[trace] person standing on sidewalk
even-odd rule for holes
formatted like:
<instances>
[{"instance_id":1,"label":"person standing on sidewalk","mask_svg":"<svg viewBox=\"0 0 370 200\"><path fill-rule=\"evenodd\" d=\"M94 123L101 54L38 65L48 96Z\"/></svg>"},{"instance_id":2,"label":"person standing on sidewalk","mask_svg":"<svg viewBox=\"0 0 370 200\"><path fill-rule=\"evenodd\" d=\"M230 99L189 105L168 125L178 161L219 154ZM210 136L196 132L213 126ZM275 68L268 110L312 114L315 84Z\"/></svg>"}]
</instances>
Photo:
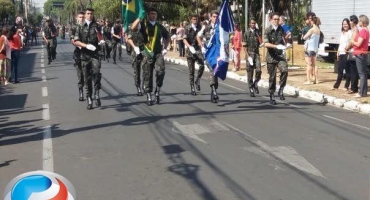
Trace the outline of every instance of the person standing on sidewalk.
<instances>
[{"instance_id":1,"label":"person standing on sidewalk","mask_svg":"<svg viewBox=\"0 0 370 200\"><path fill-rule=\"evenodd\" d=\"M105 43L104 49L103 49L105 57L107 60L108 63L109 61L109 60L112 48L112 37L111 28L110 21L107 19L106 18L105 25L103 28L103 36Z\"/></svg>"},{"instance_id":2,"label":"person standing on sidewalk","mask_svg":"<svg viewBox=\"0 0 370 200\"><path fill-rule=\"evenodd\" d=\"M121 20L119 19L117 19L115 24L113 28L112 26L112 33L111 31L113 38L112 40L113 44L112 46L113 50L113 64L116 64L116 55L117 49L118 47L119 59L120 60L122 61L122 54L121 39L122 29Z\"/></svg>"},{"instance_id":3,"label":"person standing on sidewalk","mask_svg":"<svg viewBox=\"0 0 370 200\"><path fill-rule=\"evenodd\" d=\"M17 27L16 26L12 26L12 28L10 29L8 38L11 50L11 73L13 77L12 81L14 84L19 83L18 76L18 66L20 55L20 53L22 46L21 40L19 35L17 31Z\"/></svg>"},{"instance_id":4,"label":"person standing on sidewalk","mask_svg":"<svg viewBox=\"0 0 370 200\"><path fill-rule=\"evenodd\" d=\"M191 95L196 95L196 90L195 92L194 84L196 85L198 91L200 91L200 80L203 74L204 70L204 58L203 53L205 53L205 47L202 46L202 43L200 37L198 37L198 33L201 29L201 27L198 22L198 16L194 14L191 18L191 23L185 29L185 35L183 39L184 43L188 48L187 47L186 53L189 71L189 79L191 91ZM196 79L194 83L195 62L197 62L199 66L198 74Z\"/></svg>"},{"instance_id":5,"label":"person standing on sidewalk","mask_svg":"<svg viewBox=\"0 0 370 200\"><path fill-rule=\"evenodd\" d=\"M354 48L354 50L353 54L355 55L356 59L356 65L359 77L360 77L359 91L358 92L354 97L356 98L365 97L367 96L368 86L368 70L367 65L368 53L369 33L369 29L367 28L369 24L369 18L365 15L360 15L359 18L359 24L360 28L359 32L355 38L351 40L351 42Z\"/></svg>"},{"instance_id":6,"label":"person standing on sidewalk","mask_svg":"<svg viewBox=\"0 0 370 200\"><path fill-rule=\"evenodd\" d=\"M345 90L348 90L350 83L350 72L348 58L349 56L345 50L352 36L352 32L350 27L350 23L348 18L346 18L342 20L342 26L341 30L342 32L340 36L340 43L338 49L337 55L338 65L338 72L337 79L332 89L333 90L334 90L338 89L340 85L343 78L343 72L345 69L346 75L345 80L346 78L345 87L344 85Z\"/></svg>"},{"instance_id":7,"label":"person standing on sidewalk","mask_svg":"<svg viewBox=\"0 0 370 200\"><path fill-rule=\"evenodd\" d=\"M171 41L169 33L164 26L160 24L157 20L158 11L154 8L150 8L148 15L148 21L141 24L141 32L144 36L145 42L145 51L142 63L143 74L144 78L144 91L147 95L147 103L149 106L153 104L152 100L151 93L153 89L153 70L156 69L156 86L155 93L157 104L159 103L160 99L160 90L163 85L163 82L165 74L165 69L164 56L167 52L167 47ZM163 47L162 44L161 39L163 39Z\"/></svg>"},{"instance_id":8,"label":"person standing on sidewalk","mask_svg":"<svg viewBox=\"0 0 370 200\"><path fill-rule=\"evenodd\" d=\"M240 67L241 60L241 56L242 42L242 34L240 26L240 23L235 23L235 29L234 36L232 42L233 42L234 56L234 67L233 71L239 71Z\"/></svg>"},{"instance_id":9,"label":"person standing on sidewalk","mask_svg":"<svg viewBox=\"0 0 370 200\"><path fill-rule=\"evenodd\" d=\"M49 64L55 59L56 55L56 39L57 31L50 18L49 20L46 20L46 25L42 34L44 40L46 45L48 60L48 64Z\"/></svg>"},{"instance_id":10,"label":"person standing on sidewalk","mask_svg":"<svg viewBox=\"0 0 370 200\"><path fill-rule=\"evenodd\" d=\"M280 15L277 13L272 14L272 15L271 25L266 28L263 40L264 46L268 49L266 56L267 68L269 75L269 86L268 90L270 94L270 104L276 105L276 101L274 95L276 88L276 77L277 69L279 69L281 74L280 75L280 88L278 94L281 100L286 100L283 94L283 90L286 84L288 75L288 65L285 57L283 52L287 47L282 44L285 44L284 40L285 34L284 36L284 31L281 26L278 25Z\"/></svg>"},{"instance_id":11,"label":"person standing on sidewalk","mask_svg":"<svg viewBox=\"0 0 370 200\"><path fill-rule=\"evenodd\" d=\"M262 40L260 31L256 27L256 23L255 19L251 18L249 23L249 27L245 33L244 36L244 40L243 45L245 53L246 63L246 68L248 79L248 83L250 91L250 96L255 98L255 94L259 94L258 83L261 78L262 71L261 70L261 65L259 49ZM253 78L254 72L255 70L255 79L253 82Z\"/></svg>"},{"instance_id":12,"label":"person standing on sidewalk","mask_svg":"<svg viewBox=\"0 0 370 200\"><path fill-rule=\"evenodd\" d=\"M96 102L96 106L101 106L101 103L99 91L101 88L101 79L102 75L100 72L101 67L101 63L99 57L100 44L104 43L101 32L101 28L96 22L93 15L94 9L88 7L85 12L85 20L82 24L77 30L74 39L77 46L81 47L81 62L84 75L85 85L87 100L87 109L92 109L93 107L92 93L93 89L93 82L94 84L94 94Z\"/></svg>"},{"instance_id":13,"label":"person standing on sidewalk","mask_svg":"<svg viewBox=\"0 0 370 200\"><path fill-rule=\"evenodd\" d=\"M75 41L74 39L76 34L76 30L83 24L85 16L85 12L81 11L77 14L77 24L73 26L70 30L70 38L71 42L75 47L73 58L74 58L75 62L74 66L76 67L78 81L79 97L79 101L84 101L83 89L84 83L84 79L82 66L81 61L81 48L77 46L76 47Z\"/></svg>"},{"instance_id":14,"label":"person standing on sidewalk","mask_svg":"<svg viewBox=\"0 0 370 200\"><path fill-rule=\"evenodd\" d=\"M142 96L141 83L141 66L143 58L143 56L140 51L144 51L144 37L142 33L140 31L141 27L140 20L138 19L132 23L130 27L131 27L131 29L128 34L128 42L131 46L133 48L132 55L133 60L132 65L132 66L134 70L134 79L135 85L137 89L137 96Z\"/></svg>"}]
</instances>

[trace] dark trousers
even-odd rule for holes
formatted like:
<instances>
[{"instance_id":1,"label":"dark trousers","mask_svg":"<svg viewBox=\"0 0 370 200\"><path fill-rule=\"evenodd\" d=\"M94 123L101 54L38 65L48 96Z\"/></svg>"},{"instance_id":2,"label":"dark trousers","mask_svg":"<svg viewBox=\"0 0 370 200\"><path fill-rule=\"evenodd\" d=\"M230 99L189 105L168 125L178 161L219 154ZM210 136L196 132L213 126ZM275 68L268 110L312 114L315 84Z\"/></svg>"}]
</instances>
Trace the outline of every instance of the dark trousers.
<instances>
[{"instance_id":1,"label":"dark trousers","mask_svg":"<svg viewBox=\"0 0 370 200\"><path fill-rule=\"evenodd\" d=\"M92 97L93 87L93 83L94 85L95 92L96 91L101 89L101 78L102 74L100 73L101 63L99 59L97 58L91 58L88 60L81 60L82 67L83 71L84 79L84 83L86 91L86 96L91 97Z\"/></svg>"},{"instance_id":2,"label":"dark trousers","mask_svg":"<svg viewBox=\"0 0 370 200\"><path fill-rule=\"evenodd\" d=\"M358 91L361 96L365 96L367 95L368 87L368 77L367 60L367 54L363 54L356 56L356 65L359 77L360 78L359 91Z\"/></svg>"},{"instance_id":3,"label":"dark trousers","mask_svg":"<svg viewBox=\"0 0 370 200\"><path fill-rule=\"evenodd\" d=\"M18 81L18 64L20 56L20 50L12 50L11 53L11 63L12 61L11 68L11 74L12 74L14 79L13 80L14 82Z\"/></svg>"},{"instance_id":4,"label":"dark trousers","mask_svg":"<svg viewBox=\"0 0 370 200\"><path fill-rule=\"evenodd\" d=\"M333 87L334 88L339 88L340 85L343 78L343 74L344 69L346 73L345 81L346 79L345 85L344 87L348 89L349 85L350 85L351 77L350 68L348 60L348 55L344 54L339 56L338 65L338 72L337 79Z\"/></svg>"},{"instance_id":5,"label":"dark trousers","mask_svg":"<svg viewBox=\"0 0 370 200\"><path fill-rule=\"evenodd\" d=\"M119 57L121 57L122 53L122 49L120 41L118 40L113 39L112 44L113 44L112 46L113 56L113 60L116 61L116 57L117 47L118 49Z\"/></svg>"},{"instance_id":6,"label":"dark trousers","mask_svg":"<svg viewBox=\"0 0 370 200\"><path fill-rule=\"evenodd\" d=\"M145 93L151 93L153 90L153 72L155 68L156 74L156 86L158 87L162 87L163 85L164 78L165 74L165 66L164 59L161 53L157 54L153 54L155 55L153 57L146 55L145 54L142 63L143 74L144 88L143 88Z\"/></svg>"},{"instance_id":7,"label":"dark trousers","mask_svg":"<svg viewBox=\"0 0 370 200\"><path fill-rule=\"evenodd\" d=\"M178 44L179 54L180 57L184 57L185 55L185 46L183 40L178 40Z\"/></svg>"},{"instance_id":8,"label":"dark trousers","mask_svg":"<svg viewBox=\"0 0 370 200\"><path fill-rule=\"evenodd\" d=\"M250 88L256 85L260 81L262 72L261 69L260 55L258 54L251 54L250 52L249 56L253 59L253 66L250 65L247 59L246 64L246 69L248 78L248 82L249 88ZM255 70L255 80L253 83L253 78L254 72Z\"/></svg>"},{"instance_id":9,"label":"dark trousers","mask_svg":"<svg viewBox=\"0 0 370 200\"><path fill-rule=\"evenodd\" d=\"M134 70L134 82L136 87L140 87L141 85L141 64L143 59L143 55L141 55L141 54L137 56L135 52L136 51L132 51L132 55L133 61L132 66Z\"/></svg>"},{"instance_id":10,"label":"dark trousers","mask_svg":"<svg viewBox=\"0 0 370 200\"><path fill-rule=\"evenodd\" d=\"M83 88L84 84L84 76L83 72L82 65L80 57L81 57L81 53L79 48L76 48L74 52L74 56L75 64L77 75L78 84L78 88Z\"/></svg>"},{"instance_id":11,"label":"dark trousers","mask_svg":"<svg viewBox=\"0 0 370 200\"><path fill-rule=\"evenodd\" d=\"M56 57L56 40L52 39L48 39L48 42L46 46L48 59L50 60Z\"/></svg>"},{"instance_id":12,"label":"dark trousers","mask_svg":"<svg viewBox=\"0 0 370 200\"><path fill-rule=\"evenodd\" d=\"M269 87L268 89L269 93L274 93L276 90L276 79L277 69L281 70L280 71L280 88L284 88L286 86L288 74L288 65L286 61L280 61L277 63L267 63L267 68L269 75Z\"/></svg>"},{"instance_id":13,"label":"dark trousers","mask_svg":"<svg viewBox=\"0 0 370 200\"><path fill-rule=\"evenodd\" d=\"M349 70L348 70L350 74L351 90L353 92L358 92L358 80L359 78L356 65L356 61L354 60L349 60L348 62L349 66ZM347 71L346 72L347 74Z\"/></svg>"}]
</instances>

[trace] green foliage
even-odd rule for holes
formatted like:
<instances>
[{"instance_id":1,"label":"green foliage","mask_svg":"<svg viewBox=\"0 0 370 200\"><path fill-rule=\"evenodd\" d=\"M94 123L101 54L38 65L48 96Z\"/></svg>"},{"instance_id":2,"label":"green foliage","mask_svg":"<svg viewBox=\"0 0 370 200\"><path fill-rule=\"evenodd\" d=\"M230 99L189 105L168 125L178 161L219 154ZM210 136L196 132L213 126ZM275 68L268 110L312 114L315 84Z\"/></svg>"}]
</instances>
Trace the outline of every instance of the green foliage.
<instances>
[{"instance_id":1,"label":"green foliage","mask_svg":"<svg viewBox=\"0 0 370 200\"><path fill-rule=\"evenodd\" d=\"M28 18L28 23L31 25L39 25L41 22L43 18L43 15L40 13L38 12L34 15L29 15Z\"/></svg>"},{"instance_id":2,"label":"green foliage","mask_svg":"<svg viewBox=\"0 0 370 200\"><path fill-rule=\"evenodd\" d=\"M94 0L93 3L93 7L95 11L94 15L95 15L96 18L103 18L103 17L108 19L112 22L116 20L116 19L120 19L122 14L121 5L122 7L122 0Z\"/></svg>"},{"instance_id":3,"label":"green foliage","mask_svg":"<svg viewBox=\"0 0 370 200\"><path fill-rule=\"evenodd\" d=\"M0 19L8 18L9 17L14 15L15 13L15 7L13 3L9 0L0 0Z\"/></svg>"}]
</instances>

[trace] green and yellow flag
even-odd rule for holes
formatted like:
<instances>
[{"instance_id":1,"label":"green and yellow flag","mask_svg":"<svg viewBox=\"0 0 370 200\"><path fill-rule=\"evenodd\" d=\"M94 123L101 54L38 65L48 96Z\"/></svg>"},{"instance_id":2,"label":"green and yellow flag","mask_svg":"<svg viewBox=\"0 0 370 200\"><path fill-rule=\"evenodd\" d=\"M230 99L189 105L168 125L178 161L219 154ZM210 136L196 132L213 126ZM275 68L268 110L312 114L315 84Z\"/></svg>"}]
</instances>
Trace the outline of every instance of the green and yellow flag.
<instances>
[{"instance_id":1,"label":"green and yellow flag","mask_svg":"<svg viewBox=\"0 0 370 200\"><path fill-rule=\"evenodd\" d=\"M143 0L122 0L122 15L124 24L124 28L126 32L128 29L129 24L133 22L138 18L142 19L141 20L145 18L146 14L144 6Z\"/></svg>"}]
</instances>

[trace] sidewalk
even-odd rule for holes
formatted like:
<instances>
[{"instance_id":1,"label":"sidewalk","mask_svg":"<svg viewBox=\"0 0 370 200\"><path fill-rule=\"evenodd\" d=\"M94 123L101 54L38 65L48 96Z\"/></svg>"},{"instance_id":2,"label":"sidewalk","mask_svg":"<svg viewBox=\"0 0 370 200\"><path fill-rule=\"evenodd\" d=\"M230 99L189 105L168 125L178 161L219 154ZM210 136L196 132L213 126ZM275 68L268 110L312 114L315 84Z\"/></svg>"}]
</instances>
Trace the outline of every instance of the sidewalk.
<instances>
[{"instance_id":1,"label":"sidewalk","mask_svg":"<svg viewBox=\"0 0 370 200\"><path fill-rule=\"evenodd\" d=\"M370 115L370 96L368 97L358 99L354 98L354 94L346 94L346 91L342 90L344 84L343 80L340 87L338 90L331 90L338 74L334 73L334 66L319 69L319 84L309 85L304 85L306 75L305 68L295 66L289 68L288 83L283 92L290 95L297 96L308 99L325 104L333 105L342 108ZM240 70L232 73L233 63L230 61L227 77L244 82L247 82L247 76L245 68L245 59ZM165 58L166 61L185 66L187 66L186 59L185 57L179 57L177 52L169 51ZM268 76L266 68L263 62L262 73L262 79L259 83L259 87L268 88ZM321 66L319 62L317 66ZM196 68L199 68L196 63ZM208 71L207 67L205 71Z\"/></svg>"}]
</instances>

